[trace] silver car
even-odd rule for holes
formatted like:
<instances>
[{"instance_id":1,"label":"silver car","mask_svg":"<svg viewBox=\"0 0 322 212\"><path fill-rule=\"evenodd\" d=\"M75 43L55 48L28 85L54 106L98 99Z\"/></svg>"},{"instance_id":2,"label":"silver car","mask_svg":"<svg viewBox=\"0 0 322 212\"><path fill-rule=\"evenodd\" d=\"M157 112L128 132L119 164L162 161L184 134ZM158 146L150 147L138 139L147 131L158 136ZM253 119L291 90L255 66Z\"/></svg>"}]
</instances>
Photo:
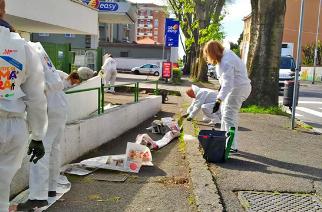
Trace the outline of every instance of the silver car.
<instances>
[{"instance_id":1,"label":"silver car","mask_svg":"<svg viewBox=\"0 0 322 212\"><path fill-rule=\"evenodd\" d=\"M145 64L139 67L135 67L131 69L131 72L134 74L146 74L150 75L159 76L161 71L159 66L155 64Z\"/></svg>"},{"instance_id":2,"label":"silver car","mask_svg":"<svg viewBox=\"0 0 322 212\"><path fill-rule=\"evenodd\" d=\"M208 70L207 74L208 76L213 78L216 79L217 79L216 68L216 67L212 65L208 65Z\"/></svg>"}]
</instances>

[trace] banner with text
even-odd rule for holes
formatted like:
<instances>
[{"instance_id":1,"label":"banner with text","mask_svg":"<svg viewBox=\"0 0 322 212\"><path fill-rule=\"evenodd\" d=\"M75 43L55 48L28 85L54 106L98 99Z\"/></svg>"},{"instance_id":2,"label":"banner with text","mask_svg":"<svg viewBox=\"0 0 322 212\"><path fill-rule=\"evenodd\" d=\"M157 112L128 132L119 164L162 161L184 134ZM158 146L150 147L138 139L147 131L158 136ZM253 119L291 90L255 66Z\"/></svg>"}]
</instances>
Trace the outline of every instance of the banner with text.
<instances>
[{"instance_id":1,"label":"banner with text","mask_svg":"<svg viewBox=\"0 0 322 212\"><path fill-rule=\"evenodd\" d=\"M166 42L165 42L167 47L178 47L179 45L179 28L180 24L178 20L168 18L166 19L165 30L165 36Z\"/></svg>"}]
</instances>

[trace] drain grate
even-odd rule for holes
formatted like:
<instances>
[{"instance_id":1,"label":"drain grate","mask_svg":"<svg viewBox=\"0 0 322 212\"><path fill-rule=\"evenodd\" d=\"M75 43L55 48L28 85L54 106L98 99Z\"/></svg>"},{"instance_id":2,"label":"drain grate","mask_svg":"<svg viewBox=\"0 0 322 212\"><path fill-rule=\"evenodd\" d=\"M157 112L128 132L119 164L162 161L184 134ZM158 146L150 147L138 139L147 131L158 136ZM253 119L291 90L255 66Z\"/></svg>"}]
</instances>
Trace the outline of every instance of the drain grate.
<instances>
[{"instance_id":1,"label":"drain grate","mask_svg":"<svg viewBox=\"0 0 322 212\"><path fill-rule=\"evenodd\" d=\"M309 211L316 212L322 212L322 204L321 200L317 197L313 195L305 194L278 193L261 192L247 191L238 191L238 197L241 203L246 209L246 210L250 212L255 211L265 211L269 212L278 211L284 211L305 212Z\"/></svg>"}]
</instances>

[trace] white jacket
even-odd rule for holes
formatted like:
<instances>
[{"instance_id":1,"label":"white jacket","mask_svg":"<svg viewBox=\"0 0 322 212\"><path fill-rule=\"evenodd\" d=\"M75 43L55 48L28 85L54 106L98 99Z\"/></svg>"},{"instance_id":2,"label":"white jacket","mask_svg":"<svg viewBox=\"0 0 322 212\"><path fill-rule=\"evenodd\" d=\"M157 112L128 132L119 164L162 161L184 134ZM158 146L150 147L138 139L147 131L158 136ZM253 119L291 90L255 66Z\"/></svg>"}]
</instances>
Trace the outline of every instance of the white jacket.
<instances>
[{"instance_id":1,"label":"white jacket","mask_svg":"<svg viewBox=\"0 0 322 212\"><path fill-rule=\"evenodd\" d=\"M104 69L105 74L109 72L117 71L116 63L115 59L111 58L113 57L108 57L105 61L102 67L103 71Z\"/></svg>"},{"instance_id":2,"label":"white jacket","mask_svg":"<svg viewBox=\"0 0 322 212\"><path fill-rule=\"evenodd\" d=\"M245 86L250 85L250 80L248 76L245 64L242 61L235 53L230 50L229 50L224 49L224 53L218 68L217 71L217 76L218 76L221 87L221 89L217 97L218 99L225 100L226 96L231 92L233 88L237 88Z\"/></svg>"},{"instance_id":3,"label":"white jacket","mask_svg":"<svg viewBox=\"0 0 322 212\"><path fill-rule=\"evenodd\" d=\"M47 107L46 98L44 92L45 86L43 68L38 55L26 42L14 33L10 33L8 29L0 26L0 36L1 40L0 45L0 71L1 75L0 84L0 111L25 114L23 113L27 110L27 120L29 128L32 132L31 139L38 140L43 140L47 126Z\"/></svg>"},{"instance_id":4,"label":"white jacket","mask_svg":"<svg viewBox=\"0 0 322 212\"><path fill-rule=\"evenodd\" d=\"M199 88L198 86L192 85L192 88L196 96L190 106L187 110L187 114L188 113L190 118L194 118L197 114L199 110L203 104L212 103L214 103L217 97L217 94L213 90L205 88Z\"/></svg>"},{"instance_id":5,"label":"white jacket","mask_svg":"<svg viewBox=\"0 0 322 212\"><path fill-rule=\"evenodd\" d=\"M39 55L40 58L42 62L44 74L45 74L45 82L46 84L45 91L47 99L48 108L67 108L67 102L65 94L63 91L64 87L63 81L61 79L52 62L43 47L40 42L36 43L30 42L29 43Z\"/></svg>"}]
</instances>

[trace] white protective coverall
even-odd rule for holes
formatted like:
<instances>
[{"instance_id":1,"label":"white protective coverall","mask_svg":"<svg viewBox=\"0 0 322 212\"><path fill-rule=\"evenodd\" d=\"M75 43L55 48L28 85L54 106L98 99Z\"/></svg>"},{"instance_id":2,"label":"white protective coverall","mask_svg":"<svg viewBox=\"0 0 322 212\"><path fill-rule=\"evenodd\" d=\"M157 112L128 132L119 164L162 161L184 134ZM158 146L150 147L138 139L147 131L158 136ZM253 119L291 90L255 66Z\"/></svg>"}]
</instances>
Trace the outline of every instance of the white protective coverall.
<instances>
[{"instance_id":1,"label":"white protective coverall","mask_svg":"<svg viewBox=\"0 0 322 212\"><path fill-rule=\"evenodd\" d=\"M64 89L65 90L69 88L73 87L73 86L69 80L67 80L67 79L69 75L66 73L60 70L56 70L56 71L58 74L60 78L63 83Z\"/></svg>"},{"instance_id":2,"label":"white protective coverall","mask_svg":"<svg viewBox=\"0 0 322 212\"><path fill-rule=\"evenodd\" d=\"M82 80L87 80L91 78L95 75L95 72L91 69L87 67L81 67L77 69L77 72L79 76Z\"/></svg>"},{"instance_id":3,"label":"white protective coverall","mask_svg":"<svg viewBox=\"0 0 322 212\"><path fill-rule=\"evenodd\" d=\"M113 86L115 84L117 73L116 61L111 57L108 57L105 61L102 67L103 72L104 70L105 80L105 85L108 85ZM110 87L112 88L105 90L107 91L114 92L114 87Z\"/></svg>"},{"instance_id":4,"label":"white protective coverall","mask_svg":"<svg viewBox=\"0 0 322 212\"><path fill-rule=\"evenodd\" d=\"M192 85L192 89L195 95L195 97L189 108L187 109L187 113L189 114L188 118L193 118L196 116L200 109L201 109L204 115L204 120L207 120L212 122L213 123L220 123L220 112L214 113L212 113L215 101L217 97L217 96L216 92L210 89L204 88L199 88L198 86Z\"/></svg>"},{"instance_id":5,"label":"white protective coverall","mask_svg":"<svg viewBox=\"0 0 322 212\"><path fill-rule=\"evenodd\" d=\"M37 52L42 62L45 76L45 93L47 98L48 114L48 128L43 142L45 149L45 156L39 160L36 164L32 163L30 166L29 187L30 192L29 197L30 200L48 200L48 191L56 191L57 182L60 172L60 143L64 134L64 130L67 118L67 113L68 107L65 93L63 92L64 84L49 57L40 43L30 43L30 44Z\"/></svg>"},{"instance_id":6,"label":"white protective coverall","mask_svg":"<svg viewBox=\"0 0 322 212\"><path fill-rule=\"evenodd\" d=\"M10 188L10 184L16 172L20 168L24 156L25 156L28 143L28 129L32 131L31 139L38 140L43 140L47 127L47 105L44 90L45 86L43 68L40 60L36 52L22 39L15 33L10 33L8 29L0 26L0 83L0 174L0 212L8 212ZM27 124L24 118L27 111Z\"/></svg>"},{"instance_id":7,"label":"white protective coverall","mask_svg":"<svg viewBox=\"0 0 322 212\"><path fill-rule=\"evenodd\" d=\"M237 135L238 133L238 124L239 112L243 102L247 99L251 91L251 87L250 80L248 77L246 67L242 60L230 50L225 49L221 61L217 70L217 74L221 87L221 89L218 94L217 99L222 100L222 104L221 109L222 115L221 130L228 131L230 127L235 127L236 129L234 140L232 147L232 149L238 149L237 143L238 139Z\"/></svg>"}]
</instances>

